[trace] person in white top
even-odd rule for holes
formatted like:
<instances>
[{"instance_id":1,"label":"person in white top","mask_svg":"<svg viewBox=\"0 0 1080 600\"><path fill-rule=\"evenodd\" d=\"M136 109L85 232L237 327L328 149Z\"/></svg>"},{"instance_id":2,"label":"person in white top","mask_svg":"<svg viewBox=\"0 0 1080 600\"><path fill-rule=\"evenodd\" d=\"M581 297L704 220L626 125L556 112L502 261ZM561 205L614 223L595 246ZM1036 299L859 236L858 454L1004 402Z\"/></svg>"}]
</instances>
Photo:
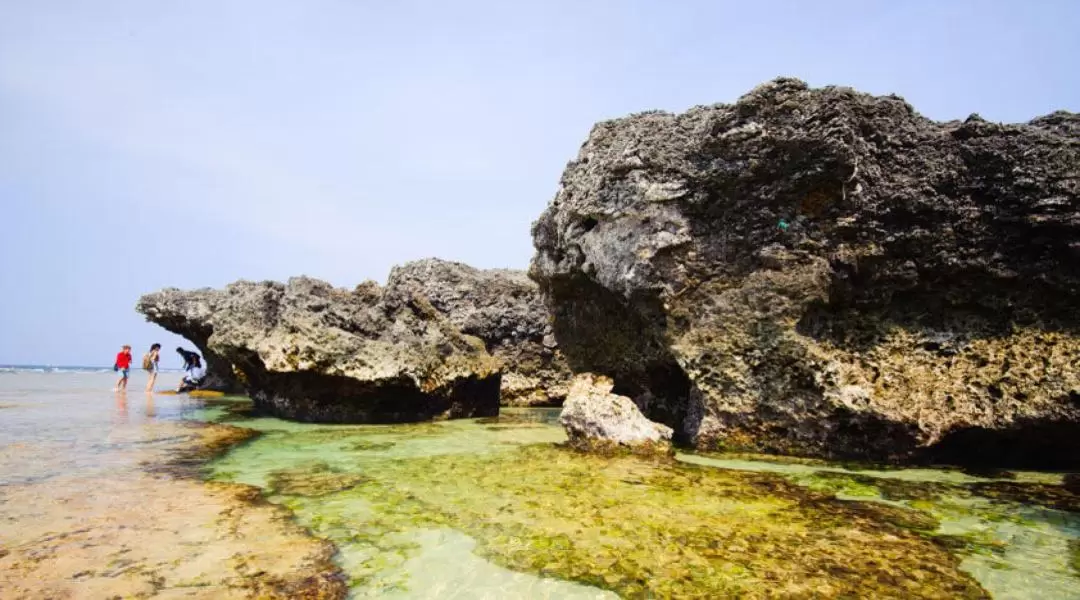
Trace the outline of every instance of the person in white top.
<instances>
[{"instance_id":1,"label":"person in white top","mask_svg":"<svg viewBox=\"0 0 1080 600\"><path fill-rule=\"evenodd\" d=\"M185 366L185 375L182 379L178 388L178 392L184 392L191 391L197 388L206 374L206 370L202 363L201 359L198 355L191 353L190 357L184 356L190 359Z\"/></svg>"}]
</instances>

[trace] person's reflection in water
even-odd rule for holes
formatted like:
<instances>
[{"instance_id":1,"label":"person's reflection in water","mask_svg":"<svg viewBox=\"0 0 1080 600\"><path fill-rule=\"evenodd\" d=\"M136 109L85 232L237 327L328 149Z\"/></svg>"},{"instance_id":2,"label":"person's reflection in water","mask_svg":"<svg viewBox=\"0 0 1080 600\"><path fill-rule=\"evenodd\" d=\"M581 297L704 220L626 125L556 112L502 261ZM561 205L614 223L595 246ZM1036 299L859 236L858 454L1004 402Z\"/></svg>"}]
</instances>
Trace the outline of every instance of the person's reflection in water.
<instances>
[{"instance_id":1,"label":"person's reflection in water","mask_svg":"<svg viewBox=\"0 0 1080 600\"><path fill-rule=\"evenodd\" d=\"M118 391L115 395L115 407L114 422L124 424L128 423L127 400L126 391Z\"/></svg>"},{"instance_id":2,"label":"person's reflection in water","mask_svg":"<svg viewBox=\"0 0 1080 600\"><path fill-rule=\"evenodd\" d=\"M146 393L146 401L145 414L147 418L152 418L156 416L156 411L154 401L154 396L152 392L148 391Z\"/></svg>"}]
</instances>

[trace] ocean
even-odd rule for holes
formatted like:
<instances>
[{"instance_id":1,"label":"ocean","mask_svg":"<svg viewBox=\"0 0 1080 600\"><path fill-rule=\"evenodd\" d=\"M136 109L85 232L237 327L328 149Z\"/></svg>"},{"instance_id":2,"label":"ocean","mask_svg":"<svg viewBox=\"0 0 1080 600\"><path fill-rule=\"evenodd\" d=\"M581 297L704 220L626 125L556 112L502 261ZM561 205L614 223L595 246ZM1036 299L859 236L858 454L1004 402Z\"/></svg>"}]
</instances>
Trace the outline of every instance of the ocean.
<instances>
[{"instance_id":1,"label":"ocean","mask_svg":"<svg viewBox=\"0 0 1080 600\"><path fill-rule=\"evenodd\" d=\"M67 366L45 365L4 365L0 364L0 373L8 374L21 373L68 373L77 374L114 372L112 367L88 366ZM181 373L182 369L175 368L171 369L163 367L159 370L163 373Z\"/></svg>"}]
</instances>

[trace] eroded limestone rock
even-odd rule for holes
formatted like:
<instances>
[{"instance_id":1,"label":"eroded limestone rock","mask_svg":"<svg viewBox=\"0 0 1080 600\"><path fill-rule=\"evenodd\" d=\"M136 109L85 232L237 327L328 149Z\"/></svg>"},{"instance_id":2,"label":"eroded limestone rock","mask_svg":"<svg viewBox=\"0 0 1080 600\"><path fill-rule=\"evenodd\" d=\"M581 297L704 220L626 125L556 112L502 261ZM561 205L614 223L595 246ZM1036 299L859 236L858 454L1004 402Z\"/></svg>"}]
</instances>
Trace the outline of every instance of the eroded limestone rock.
<instances>
[{"instance_id":1,"label":"eroded limestone rock","mask_svg":"<svg viewBox=\"0 0 1080 600\"><path fill-rule=\"evenodd\" d=\"M559 421L567 431L571 445L586 449L601 448L614 445L630 448L664 449L669 446L673 430L665 425L648 420L630 398L613 393L614 382L608 377L585 373L573 377Z\"/></svg>"},{"instance_id":2,"label":"eroded limestone rock","mask_svg":"<svg viewBox=\"0 0 1080 600\"><path fill-rule=\"evenodd\" d=\"M572 374L557 347L551 328L549 315L535 283L528 278L525 272L505 269L482 270L460 263L435 259L424 259L393 268L387 286L397 294L406 293L423 296L440 312L465 333L482 339L490 353L502 362L501 401L503 405L519 406L558 405L562 403Z\"/></svg>"},{"instance_id":3,"label":"eroded limestone rock","mask_svg":"<svg viewBox=\"0 0 1080 600\"><path fill-rule=\"evenodd\" d=\"M400 422L442 417L453 418L497 415L498 409L500 365L485 349L482 340L463 334L422 296L366 282L353 290L339 289L312 278L296 277L286 283L238 281L221 290L182 291L170 288L141 298L136 309L163 327L191 339L203 340L208 352L241 371L257 408L270 414L305 421L336 422Z\"/></svg>"},{"instance_id":4,"label":"eroded limestone rock","mask_svg":"<svg viewBox=\"0 0 1080 600\"><path fill-rule=\"evenodd\" d=\"M212 329L209 324L217 292L209 289L181 292L174 290L165 290L157 294L143 297L135 308L149 320L172 332L183 336L196 346L205 363L206 374L200 385L200 389L235 393L242 392L245 386L238 379L230 363L208 347ZM168 354L173 352L173 348L163 348L162 352Z\"/></svg>"},{"instance_id":5,"label":"eroded limestone rock","mask_svg":"<svg viewBox=\"0 0 1080 600\"><path fill-rule=\"evenodd\" d=\"M875 97L838 87L811 89L796 79L779 79L752 90L734 104L698 107L680 115L652 112L598 124L562 178L560 191L532 229L537 252L530 269L551 307L558 344L574 370L612 375L616 393L633 396L648 417L673 426L678 438L701 447L871 459L1080 465L1080 121L1080 116L1062 111L1021 125L992 124L974 115L963 122L938 123L922 117L898 96Z\"/></svg>"}]
</instances>

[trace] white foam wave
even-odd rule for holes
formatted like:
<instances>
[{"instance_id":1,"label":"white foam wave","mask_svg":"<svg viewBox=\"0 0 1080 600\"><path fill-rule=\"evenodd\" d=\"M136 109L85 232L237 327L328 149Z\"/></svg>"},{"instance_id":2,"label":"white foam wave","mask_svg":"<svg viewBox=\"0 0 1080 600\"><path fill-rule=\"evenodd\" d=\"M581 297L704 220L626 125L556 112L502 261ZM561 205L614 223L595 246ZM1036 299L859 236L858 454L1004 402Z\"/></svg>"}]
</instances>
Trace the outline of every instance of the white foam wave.
<instances>
[{"instance_id":1,"label":"white foam wave","mask_svg":"<svg viewBox=\"0 0 1080 600\"><path fill-rule=\"evenodd\" d=\"M0 373L32 373L45 374L58 373L62 374L75 373L105 373L114 371L110 368L96 367L68 367L36 366L2 365L0 368Z\"/></svg>"}]
</instances>

